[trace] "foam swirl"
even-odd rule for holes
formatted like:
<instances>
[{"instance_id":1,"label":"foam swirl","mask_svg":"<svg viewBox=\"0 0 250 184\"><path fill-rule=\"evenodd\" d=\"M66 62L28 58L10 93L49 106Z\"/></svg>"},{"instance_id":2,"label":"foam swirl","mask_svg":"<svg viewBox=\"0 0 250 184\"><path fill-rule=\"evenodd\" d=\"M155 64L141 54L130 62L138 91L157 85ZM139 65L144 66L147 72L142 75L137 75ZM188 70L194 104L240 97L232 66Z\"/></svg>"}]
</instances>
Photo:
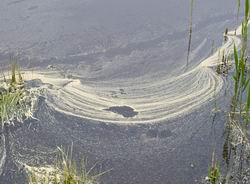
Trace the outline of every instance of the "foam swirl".
<instances>
[{"instance_id":1,"label":"foam swirl","mask_svg":"<svg viewBox=\"0 0 250 184\"><path fill-rule=\"evenodd\" d=\"M27 78L37 78L48 84L52 85L52 88L47 87L47 100L48 104L58 111L68 114L98 121L116 123L127 123L131 124L138 123L154 123L161 122L184 115L198 108L213 99L214 95L219 93L223 87L224 82L222 77L214 72L213 67L221 63L220 54L223 50L226 55L232 54L233 50L233 45L239 46L241 42L240 38L230 32L227 36L227 41L211 56L203 61L194 68L178 76L162 78L158 80L146 78L138 80L115 81L115 80L103 83L99 82L94 82L90 84L81 82L81 79L69 79L62 77L59 72L52 71L48 72L26 72ZM134 109L139 114L130 118L126 118L119 114L104 110L113 106L128 106Z\"/></svg>"}]
</instances>

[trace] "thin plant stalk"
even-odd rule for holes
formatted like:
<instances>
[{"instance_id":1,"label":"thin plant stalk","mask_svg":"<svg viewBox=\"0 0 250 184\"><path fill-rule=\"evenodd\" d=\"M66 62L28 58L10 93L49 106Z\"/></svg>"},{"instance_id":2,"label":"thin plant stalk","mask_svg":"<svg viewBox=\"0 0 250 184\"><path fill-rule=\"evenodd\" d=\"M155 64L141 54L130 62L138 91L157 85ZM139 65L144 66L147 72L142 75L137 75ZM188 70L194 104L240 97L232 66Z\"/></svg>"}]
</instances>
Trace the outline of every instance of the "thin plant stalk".
<instances>
[{"instance_id":1,"label":"thin plant stalk","mask_svg":"<svg viewBox=\"0 0 250 184\"><path fill-rule=\"evenodd\" d=\"M193 26L193 14L194 4L194 0L190 0L190 10L189 25L189 35L188 44L187 57L187 61L186 65L188 68L190 55L191 49L192 38Z\"/></svg>"}]
</instances>

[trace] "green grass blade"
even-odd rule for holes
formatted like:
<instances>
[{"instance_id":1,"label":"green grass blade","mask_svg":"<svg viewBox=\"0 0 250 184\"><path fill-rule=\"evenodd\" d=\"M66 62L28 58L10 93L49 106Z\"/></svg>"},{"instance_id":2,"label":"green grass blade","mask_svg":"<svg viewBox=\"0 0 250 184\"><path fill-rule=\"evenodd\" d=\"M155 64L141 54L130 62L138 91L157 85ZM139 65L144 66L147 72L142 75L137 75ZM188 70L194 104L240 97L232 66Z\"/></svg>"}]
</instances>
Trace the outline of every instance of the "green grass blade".
<instances>
[{"instance_id":1,"label":"green grass blade","mask_svg":"<svg viewBox=\"0 0 250 184\"><path fill-rule=\"evenodd\" d=\"M249 11L249 0L245 0L245 21L247 22L248 21Z\"/></svg>"},{"instance_id":2,"label":"green grass blade","mask_svg":"<svg viewBox=\"0 0 250 184\"><path fill-rule=\"evenodd\" d=\"M239 18L239 16L241 4L241 0L237 0L237 21Z\"/></svg>"},{"instance_id":3,"label":"green grass blade","mask_svg":"<svg viewBox=\"0 0 250 184\"><path fill-rule=\"evenodd\" d=\"M250 107L250 84L249 87L248 92L247 105L247 111L249 111Z\"/></svg>"},{"instance_id":4,"label":"green grass blade","mask_svg":"<svg viewBox=\"0 0 250 184\"><path fill-rule=\"evenodd\" d=\"M238 71L238 67L239 63L238 65L239 61L238 57L238 53L235 43L234 45L234 57L235 63L236 71Z\"/></svg>"},{"instance_id":5,"label":"green grass blade","mask_svg":"<svg viewBox=\"0 0 250 184\"><path fill-rule=\"evenodd\" d=\"M245 83L245 85L243 89L244 92L248 86L250 82L250 78L249 76Z\"/></svg>"},{"instance_id":6,"label":"green grass blade","mask_svg":"<svg viewBox=\"0 0 250 184\"><path fill-rule=\"evenodd\" d=\"M245 77L245 64L243 60L241 63L241 87L244 87L246 78Z\"/></svg>"}]
</instances>

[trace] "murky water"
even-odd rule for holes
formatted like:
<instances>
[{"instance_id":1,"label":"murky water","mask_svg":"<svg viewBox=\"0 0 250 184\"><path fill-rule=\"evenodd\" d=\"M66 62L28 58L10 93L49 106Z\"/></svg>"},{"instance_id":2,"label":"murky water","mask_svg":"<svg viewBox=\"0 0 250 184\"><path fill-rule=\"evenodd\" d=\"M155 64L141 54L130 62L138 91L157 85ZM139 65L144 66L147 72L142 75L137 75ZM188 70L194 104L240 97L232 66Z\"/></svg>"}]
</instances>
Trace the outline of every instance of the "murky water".
<instances>
[{"instance_id":1,"label":"murky water","mask_svg":"<svg viewBox=\"0 0 250 184\"><path fill-rule=\"evenodd\" d=\"M214 42L215 48L222 46L223 40L223 33L226 28L232 29L238 24L236 20L236 0L197 0L194 9L194 24L192 46L189 68L186 68L186 62L188 39L189 1L185 0L104 0L45 0L41 1L27 0L2 0L0 8L0 46L1 64L5 66L11 53L18 53L21 66L25 68L30 67L35 71L50 71L47 66L52 65L56 72L33 74L44 78L39 81L30 82L35 86L40 86L49 81L50 87L47 101L41 100L40 107L36 115L39 120L28 122L21 126L11 128L7 141L9 145L7 152L8 156L0 183L12 183L24 181L24 171L21 162L32 166L39 166L52 163L56 147L61 145L68 147L74 141L75 155L79 159L81 153L89 157L90 165L99 160L101 170L114 169L100 180L108 184L125 184L144 183L157 184L176 183L180 184L193 183L207 173L207 168L210 155L211 121L213 104L207 102L212 100L214 90L219 97L223 94L224 87L223 82L211 69L199 64L210 56ZM218 129L223 126L224 117L221 113L217 120ZM125 125L131 122L135 125ZM219 101L224 101L222 96Z\"/></svg>"},{"instance_id":2,"label":"murky water","mask_svg":"<svg viewBox=\"0 0 250 184\"><path fill-rule=\"evenodd\" d=\"M161 0L154 2L147 0L108 0L104 1L96 0L86 1L76 0L72 1L62 0L56 0L34 1L30 0L16 1L11 1L3 0L1 8L1 19L0 24L1 28L0 47L3 52L19 52L31 59L31 66L34 65L44 66L49 63L58 65L63 64L68 64L65 67L81 74L85 79L108 80L115 78L125 78L138 77L158 73L171 74L183 69L186 59L189 11L189 2L185 0ZM220 46L222 41L222 34L226 27L236 24L234 15L236 14L235 1L218 0L212 0L206 3L200 0L196 2L194 10L194 34L193 38L191 62L194 65L210 53L213 41L215 41L215 46Z\"/></svg>"}]
</instances>

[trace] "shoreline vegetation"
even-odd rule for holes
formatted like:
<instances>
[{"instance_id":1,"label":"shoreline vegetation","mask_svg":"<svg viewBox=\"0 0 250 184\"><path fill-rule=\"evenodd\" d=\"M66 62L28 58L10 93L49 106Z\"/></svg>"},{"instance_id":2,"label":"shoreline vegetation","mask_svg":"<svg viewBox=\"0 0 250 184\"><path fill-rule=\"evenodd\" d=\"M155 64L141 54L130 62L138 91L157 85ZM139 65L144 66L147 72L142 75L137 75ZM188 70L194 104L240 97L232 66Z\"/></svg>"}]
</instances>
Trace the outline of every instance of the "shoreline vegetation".
<instances>
[{"instance_id":1,"label":"shoreline vegetation","mask_svg":"<svg viewBox=\"0 0 250 184\"><path fill-rule=\"evenodd\" d=\"M43 92L39 89L34 89L24 80L19 66L15 58L10 58L11 64L10 74L2 73L3 76L0 88L0 108L1 130L1 137L3 150L2 151L2 156L0 160L0 174L2 176L3 168L8 158L8 151L10 146L6 140L9 136L8 126L14 126L17 124L22 123L28 119L36 119L33 114L37 108L38 102L38 98ZM56 162L54 166L36 167L32 167L19 162L19 164L24 166L25 170L28 175L28 179L27 184L95 184L98 178L104 174L109 171L93 174L92 173L95 168L95 165L89 170L86 169L86 165L87 160L83 159L80 165L76 164L72 157L73 149L73 144L71 150L65 151L61 148L57 148L58 152Z\"/></svg>"},{"instance_id":2,"label":"shoreline vegetation","mask_svg":"<svg viewBox=\"0 0 250 184\"><path fill-rule=\"evenodd\" d=\"M67 151L63 150L63 149L58 147L58 152L56 161L54 165L54 166L33 168L28 166L26 166L26 168L29 172L29 180L27 184L96 184L99 178L100 177L106 173L110 171L110 170L103 172L98 173L94 172L95 166L96 165L92 166L89 170L86 169L87 159L82 159L81 163L77 165L77 162L73 160L72 156L73 152L73 145L70 147L72 148Z\"/></svg>"},{"instance_id":3,"label":"shoreline vegetation","mask_svg":"<svg viewBox=\"0 0 250 184\"><path fill-rule=\"evenodd\" d=\"M232 78L233 82L233 86L234 90L230 105L229 111L227 112L228 116L227 122L224 124L226 125L224 134L225 140L223 147L223 154L222 152L223 161L219 161L216 156L216 151L214 146L212 154L210 165L208 171L208 175L207 179L208 183L213 184L250 183L249 173L250 163L249 165L250 157L249 129L250 117L250 75L248 55L248 35L249 33L248 28L250 15L249 14L249 0L245 0L244 4L245 8L244 18L241 24L240 29L236 30L234 34L241 37L241 44L238 48L234 43L234 49L231 61L234 61L234 73ZM238 0L237 15L238 20L241 3L241 0ZM225 61L225 57L223 52L222 63L226 68L228 64ZM226 37L230 34L226 28L225 35ZM225 165L222 164L224 161ZM217 72L219 74L223 74L218 72Z\"/></svg>"},{"instance_id":4,"label":"shoreline vegetation","mask_svg":"<svg viewBox=\"0 0 250 184\"><path fill-rule=\"evenodd\" d=\"M216 155L218 154L214 146L211 156L211 161L208 170L208 175L204 183L219 184L243 183L243 180L250 183L250 178L247 178L250 172L250 146L248 133L250 120L250 68L248 58L248 28L250 16L249 9L249 0L244 0L245 13L244 18L240 27L234 31L230 31L226 30L224 35L225 39L224 45L215 53L196 68L180 76L185 78L188 74L202 70L214 78L216 84L215 88L211 89L213 94L209 94L205 100L209 100L215 93L220 91L222 85L218 76L228 76L229 70L233 68L234 72L232 79L234 87L229 109L227 113L228 117L225 130L225 142L223 146L223 159L225 166L221 164ZM0 107L1 129L1 136L3 148L2 158L0 160L0 174L2 174L2 169L6 161L9 149L6 140L9 135L6 127L14 125L17 123L23 123L26 119L33 118L33 114L37 107L38 98L41 93L38 88L34 90L27 84L17 63L16 59L11 58L12 65L10 71L10 75L3 74L0 90ZM86 166L86 161L84 158L81 164L77 164L73 157L73 145L70 150L66 151L58 147L58 155L55 165L37 168L25 165L25 168L28 174L28 184L93 184L98 183L98 178L109 171L98 173L93 172L95 165L87 171ZM62 87L69 86L73 89L73 84L77 85L79 92L78 96L85 93L79 90L80 80L66 79L63 82L59 79L55 81L49 78L41 78L42 82L47 83L54 82ZM192 41L192 25L194 0L190 0L190 6L189 35L187 57L187 67L188 67ZM238 20L240 9L242 2L238 0L237 13ZM96 96L87 94L86 96L91 100ZM230 61L234 61L234 65L230 65ZM109 113L105 120L109 120ZM35 76L39 78L40 74ZM210 70L214 70L212 74ZM84 105L81 110L84 110ZM140 116L140 109L138 114Z\"/></svg>"}]
</instances>

